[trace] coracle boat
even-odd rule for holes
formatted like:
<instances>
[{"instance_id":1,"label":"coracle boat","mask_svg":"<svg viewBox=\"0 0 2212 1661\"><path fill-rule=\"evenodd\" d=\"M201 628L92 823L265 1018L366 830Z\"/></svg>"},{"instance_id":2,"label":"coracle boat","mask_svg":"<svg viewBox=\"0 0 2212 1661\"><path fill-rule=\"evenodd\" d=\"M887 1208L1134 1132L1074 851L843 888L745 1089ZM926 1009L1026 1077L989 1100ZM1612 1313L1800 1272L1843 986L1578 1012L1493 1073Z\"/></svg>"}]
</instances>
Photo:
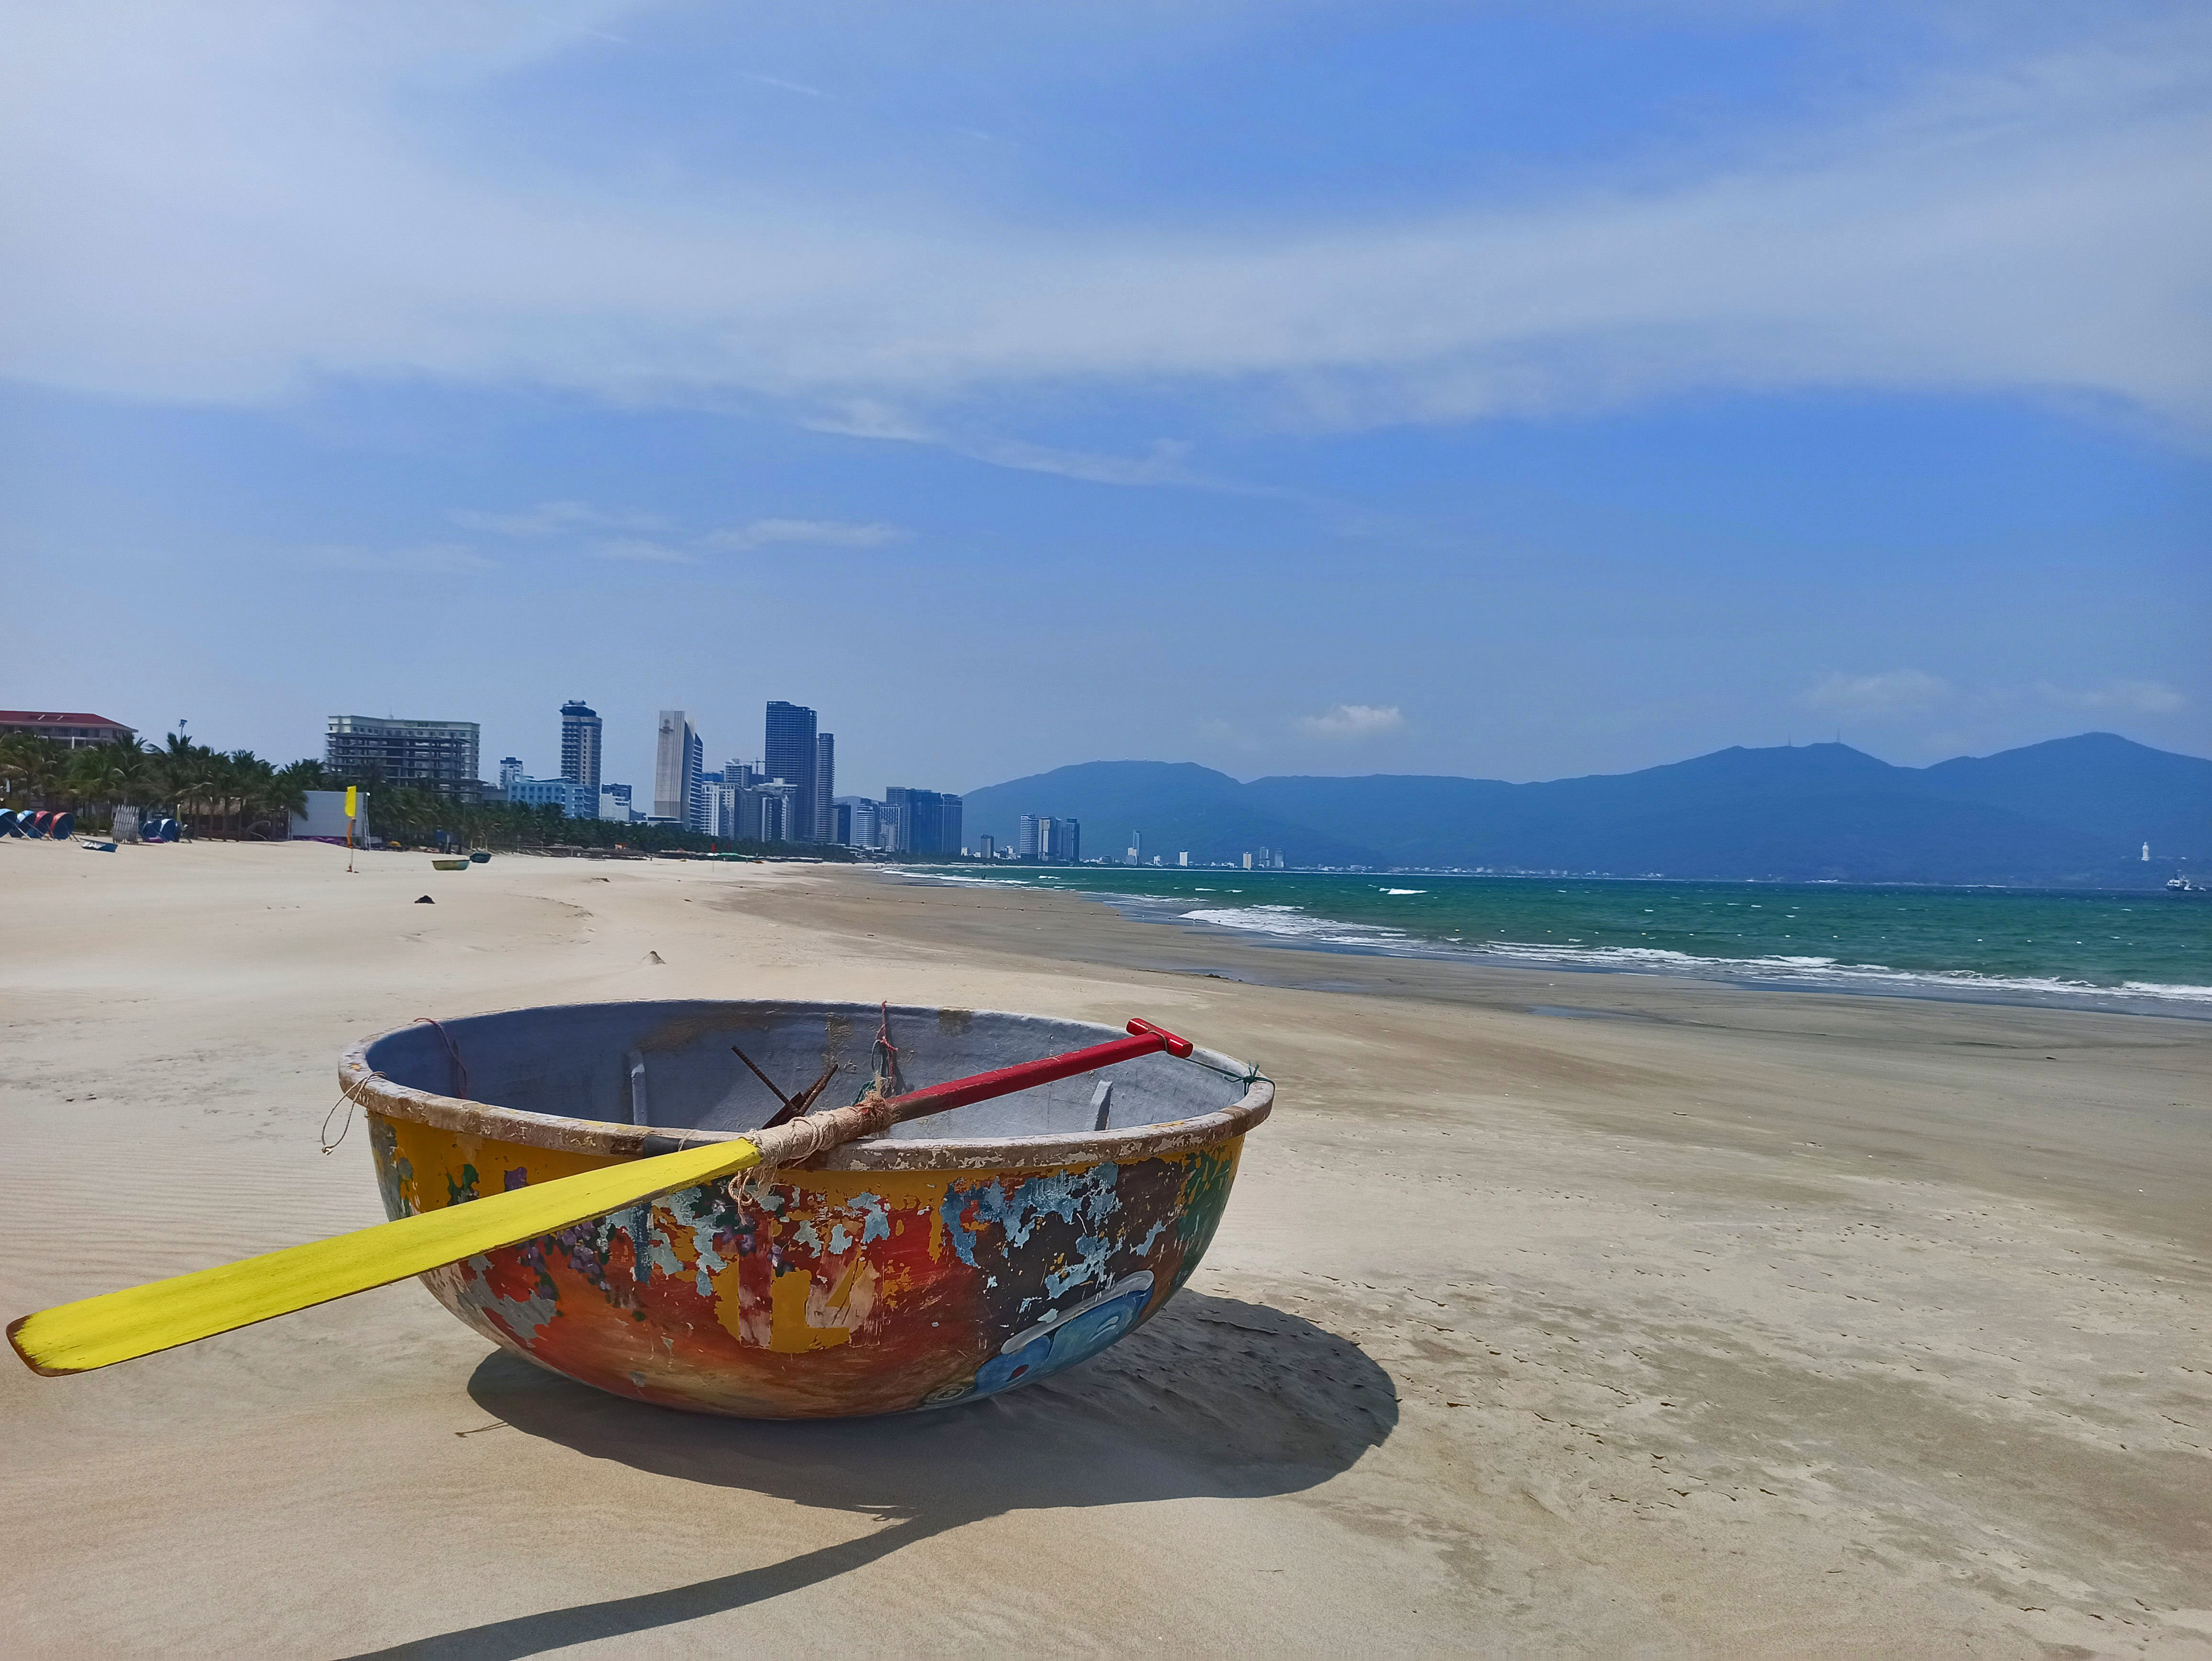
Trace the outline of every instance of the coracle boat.
<instances>
[{"instance_id":1,"label":"coracle boat","mask_svg":"<svg viewBox=\"0 0 2212 1661\"><path fill-rule=\"evenodd\" d=\"M1161 1053L910 1122L787 1168L690 1188L421 1276L444 1306L486 1337L555 1372L623 1396L689 1410L752 1418L828 1417L894 1412L974 1400L1060 1371L1100 1352L1159 1309L1196 1268L1223 1214L1245 1135L1271 1110L1273 1086L1243 1062L1200 1049L1186 1058ZM842 1107L874 1080L901 1092L1096 1043L1115 1030L1085 1023L987 1011L818 1003L681 1001L557 1006L410 1025L366 1040L340 1059L341 1086L365 1110L384 1208L394 1219L688 1145L734 1139L815 1103Z\"/></svg>"},{"instance_id":2,"label":"coracle boat","mask_svg":"<svg viewBox=\"0 0 2212 1661\"><path fill-rule=\"evenodd\" d=\"M470 868L471 861L465 857L451 857L447 858L434 858L431 861L434 869L444 871L465 871Z\"/></svg>"}]
</instances>

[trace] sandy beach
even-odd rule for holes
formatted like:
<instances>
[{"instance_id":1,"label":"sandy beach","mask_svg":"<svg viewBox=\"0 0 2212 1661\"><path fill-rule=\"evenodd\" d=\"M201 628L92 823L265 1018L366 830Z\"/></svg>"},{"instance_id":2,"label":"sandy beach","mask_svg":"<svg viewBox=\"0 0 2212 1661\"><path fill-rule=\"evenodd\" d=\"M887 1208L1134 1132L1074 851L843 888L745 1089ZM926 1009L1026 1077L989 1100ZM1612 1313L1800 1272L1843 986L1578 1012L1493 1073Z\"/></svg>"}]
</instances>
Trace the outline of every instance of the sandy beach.
<instances>
[{"instance_id":1,"label":"sandy beach","mask_svg":"<svg viewBox=\"0 0 2212 1661\"><path fill-rule=\"evenodd\" d=\"M497 1352L409 1283L103 1372L54 1381L3 1368L4 1628L14 1656L647 1656L862 1646L896 1653L1187 1652L2212 1656L2212 1021L1730 989L1647 977L1549 975L1273 948L1121 919L1101 904L1027 891L927 887L860 869L501 857L465 873L312 843L127 848L111 856L20 843L0 847L1 1314L28 1310L382 1220L360 1129L326 1159L318 1146L342 1045L414 1018L576 1000L677 996L862 998L1156 1020L1261 1066L1280 1086L1275 1116L1251 1136L1225 1222L1192 1286L1139 1334L1077 1371L966 1409L877 1421L773 1426L696 1419L599 1396Z\"/></svg>"}]
</instances>

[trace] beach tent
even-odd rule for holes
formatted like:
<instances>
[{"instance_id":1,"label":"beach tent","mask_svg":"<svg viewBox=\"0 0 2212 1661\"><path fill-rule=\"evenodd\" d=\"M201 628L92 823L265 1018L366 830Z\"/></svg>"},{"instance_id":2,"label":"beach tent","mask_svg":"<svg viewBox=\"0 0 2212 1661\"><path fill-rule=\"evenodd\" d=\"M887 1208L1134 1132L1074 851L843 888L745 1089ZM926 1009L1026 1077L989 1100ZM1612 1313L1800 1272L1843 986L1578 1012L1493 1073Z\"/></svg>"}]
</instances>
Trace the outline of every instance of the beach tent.
<instances>
[{"instance_id":1,"label":"beach tent","mask_svg":"<svg viewBox=\"0 0 2212 1661\"><path fill-rule=\"evenodd\" d=\"M0 810L0 837L20 837L25 834L17 824L18 815L14 810Z\"/></svg>"},{"instance_id":2,"label":"beach tent","mask_svg":"<svg viewBox=\"0 0 2212 1661\"><path fill-rule=\"evenodd\" d=\"M61 812L54 815L48 832L53 840L68 840L74 832L75 817L73 812Z\"/></svg>"}]
</instances>

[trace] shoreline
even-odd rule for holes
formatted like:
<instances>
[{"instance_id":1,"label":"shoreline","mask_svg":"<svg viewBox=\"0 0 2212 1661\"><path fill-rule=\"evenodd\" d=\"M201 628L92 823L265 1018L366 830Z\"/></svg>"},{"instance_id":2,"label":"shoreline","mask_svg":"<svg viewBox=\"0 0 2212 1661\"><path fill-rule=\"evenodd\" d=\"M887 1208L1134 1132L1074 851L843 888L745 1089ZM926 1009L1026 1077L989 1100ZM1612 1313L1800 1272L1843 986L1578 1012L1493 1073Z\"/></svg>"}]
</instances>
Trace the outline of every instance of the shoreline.
<instances>
[{"instance_id":1,"label":"shoreline","mask_svg":"<svg viewBox=\"0 0 2212 1661\"><path fill-rule=\"evenodd\" d=\"M1057 889L1034 883L888 866L862 867L907 883L994 887L1062 895L1106 907L1133 922L1176 928L1206 938L1237 941L1262 949L1435 963L1534 974L1638 976L1759 991L1875 997L2212 1021L2212 988L2179 987L2145 989L2151 983L2104 989L2086 982L2040 985L1956 970L1899 970L1879 965L1830 964L1787 974L1738 972L1728 966L1779 965L1786 960L1696 957L1662 950L1650 955L1670 962L1601 960L1595 952L1540 962L1537 954L1553 948L1500 941L1495 949L1449 946L1410 937L1407 942L1334 940L1229 925L1176 910L1186 900L1091 889ZM1368 928L1370 925L1340 922L1343 928Z\"/></svg>"}]
</instances>

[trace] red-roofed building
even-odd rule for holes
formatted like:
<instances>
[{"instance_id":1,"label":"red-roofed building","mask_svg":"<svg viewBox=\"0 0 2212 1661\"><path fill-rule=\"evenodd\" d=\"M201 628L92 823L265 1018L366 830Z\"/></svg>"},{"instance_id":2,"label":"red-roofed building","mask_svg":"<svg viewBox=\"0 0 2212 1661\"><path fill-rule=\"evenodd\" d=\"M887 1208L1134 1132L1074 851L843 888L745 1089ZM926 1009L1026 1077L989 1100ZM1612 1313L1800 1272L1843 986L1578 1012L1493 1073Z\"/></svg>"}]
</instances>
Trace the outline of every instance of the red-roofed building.
<instances>
[{"instance_id":1,"label":"red-roofed building","mask_svg":"<svg viewBox=\"0 0 2212 1661\"><path fill-rule=\"evenodd\" d=\"M53 739L72 748L130 739L136 735L131 728L97 715L84 713L46 712L0 709L0 735L15 733L31 733Z\"/></svg>"}]
</instances>

